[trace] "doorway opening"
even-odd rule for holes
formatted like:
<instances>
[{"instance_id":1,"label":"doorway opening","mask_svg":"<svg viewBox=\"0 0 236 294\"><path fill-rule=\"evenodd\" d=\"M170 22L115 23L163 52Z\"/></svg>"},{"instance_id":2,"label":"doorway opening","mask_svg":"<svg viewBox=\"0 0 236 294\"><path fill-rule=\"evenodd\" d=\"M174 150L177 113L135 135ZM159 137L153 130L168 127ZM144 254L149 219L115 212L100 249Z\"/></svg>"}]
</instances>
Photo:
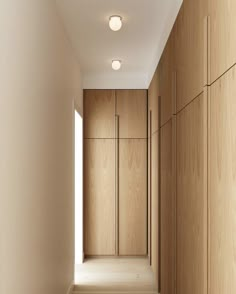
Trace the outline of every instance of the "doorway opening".
<instances>
[{"instance_id":1,"label":"doorway opening","mask_svg":"<svg viewBox=\"0 0 236 294\"><path fill-rule=\"evenodd\" d=\"M82 118L79 113L75 110L75 139L75 266L83 263L83 122Z\"/></svg>"}]
</instances>

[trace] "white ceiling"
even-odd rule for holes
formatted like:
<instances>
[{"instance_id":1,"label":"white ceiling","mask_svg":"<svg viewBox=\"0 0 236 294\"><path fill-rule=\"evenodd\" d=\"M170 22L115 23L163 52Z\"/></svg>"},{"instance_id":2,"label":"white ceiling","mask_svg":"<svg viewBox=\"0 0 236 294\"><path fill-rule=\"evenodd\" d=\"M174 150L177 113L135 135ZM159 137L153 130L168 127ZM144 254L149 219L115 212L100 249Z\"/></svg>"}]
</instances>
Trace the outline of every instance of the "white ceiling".
<instances>
[{"instance_id":1,"label":"white ceiling","mask_svg":"<svg viewBox=\"0 0 236 294\"><path fill-rule=\"evenodd\" d=\"M178 12L181 4L183 0L57 0L59 10L64 22L66 30L78 57L83 75L83 87L89 89L130 88L144 89L148 88L150 82ZM111 31L108 25L109 16L114 14L123 16L123 28L118 32ZM117 59L122 60L122 67L120 71L113 71L111 67L111 63L113 59Z\"/></svg>"}]
</instances>

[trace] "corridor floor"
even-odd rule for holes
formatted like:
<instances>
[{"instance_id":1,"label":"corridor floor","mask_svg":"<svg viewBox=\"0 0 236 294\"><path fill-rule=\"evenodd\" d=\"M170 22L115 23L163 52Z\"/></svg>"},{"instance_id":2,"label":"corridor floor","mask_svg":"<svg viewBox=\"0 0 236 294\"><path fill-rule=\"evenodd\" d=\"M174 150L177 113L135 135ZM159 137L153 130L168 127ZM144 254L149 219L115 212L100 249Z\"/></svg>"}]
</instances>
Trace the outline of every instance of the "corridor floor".
<instances>
[{"instance_id":1,"label":"corridor floor","mask_svg":"<svg viewBox=\"0 0 236 294\"><path fill-rule=\"evenodd\" d=\"M75 280L75 291L81 292L88 291L94 291L103 292L112 291L138 293L157 293L154 276L147 258L89 258L81 265L76 265Z\"/></svg>"}]
</instances>

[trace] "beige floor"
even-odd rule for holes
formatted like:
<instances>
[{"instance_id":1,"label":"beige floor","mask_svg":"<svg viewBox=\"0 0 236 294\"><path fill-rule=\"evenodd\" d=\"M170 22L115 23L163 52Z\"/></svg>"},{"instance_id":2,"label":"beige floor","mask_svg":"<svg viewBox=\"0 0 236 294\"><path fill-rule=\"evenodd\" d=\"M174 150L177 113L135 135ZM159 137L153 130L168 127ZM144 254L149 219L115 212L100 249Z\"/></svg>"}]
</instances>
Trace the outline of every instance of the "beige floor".
<instances>
[{"instance_id":1,"label":"beige floor","mask_svg":"<svg viewBox=\"0 0 236 294\"><path fill-rule=\"evenodd\" d=\"M153 273L151 269L147 258L92 258L87 260L86 260L84 264L76 266L75 281L75 290L80 292L89 291L98 291L102 293L109 291L120 291L136 293L157 293Z\"/></svg>"}]
</instances>

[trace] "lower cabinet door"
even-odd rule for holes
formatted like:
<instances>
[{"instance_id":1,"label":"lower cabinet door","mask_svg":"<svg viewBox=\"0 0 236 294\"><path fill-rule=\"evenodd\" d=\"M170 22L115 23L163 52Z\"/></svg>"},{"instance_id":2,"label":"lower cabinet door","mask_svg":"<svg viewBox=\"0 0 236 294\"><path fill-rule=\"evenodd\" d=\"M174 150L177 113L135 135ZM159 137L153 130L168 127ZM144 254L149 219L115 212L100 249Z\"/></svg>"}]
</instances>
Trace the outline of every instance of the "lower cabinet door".
<instances>
[{"instance_id":1,"label":"lower cabinet door","mask_svg":"<svg viewBox=\"0 0 236 294\"><path fill-rule=\"evenodd\" d=\"M173 118L161 128L161 202L161 250L161 267L160 271L161 285L161 294L175 294L176 260L176 190L176 182L175 163L176 157L174 156L176 148L175 142L175 134L176 120Z\"/></svg>"},{"instance_id":2,"label":"lower cabinet door","mask_svg":"<svg viewBox=\"0 0 236 294\"><path fill-rule=\"evenodd\" d=\"M147 255L147 139L119 139L119 191L118 195L119 199L119 255L128 256L137 255Z\"/></svg>"},{"instance_id":3,"label":"lower cabinet door","mask_svg":"<svg viewBox=\"0 0 236 294\"><path fill-rule=\"evenodd\" d=\"M209 294L219 294L224 293L231 294L236 293L236 66L235 66L211 86L209 97L209 151L208 162L209 182L208 186L209 208L209 265L208 269L209 285Z\"/></svg>"},{"instance_id":4,"label":"lower cabinet door","mask_svg":"<svg viewBox=\"0 0 236 294\"><path fill-rule=\"evenodd\" d=\"M115 140L111 139L85 139L84 142L84 224L85 228L84 241L84 249L85 255L115 255Z\"/></svg>"},{"instance_id":5,"label":"lower cabinet door","mask_svg":"<svg viewBox=\"0 0 236 294\"><path fill-rule=\"evenodd\" d=\"M207 101L202 94L181 111L177 115L177 293L186 294L207 294L207 199L207 107ZM220 293L228 293L224 291Z\"/></svg>"},{"instance_id":6,"label":"lower cabinet door","mask_svg":"<svg viewBox=\"0 0 236 294\"><path fill-rule=\"evenodd\" d=\"M159 177L159 132L157 132L152 135L151 142L152 146L151 149L151 250L152 254L151 259L151 264L154 274L155 280L158 285L159 275L159 232Z\"/></svg>"}]
</instances>

